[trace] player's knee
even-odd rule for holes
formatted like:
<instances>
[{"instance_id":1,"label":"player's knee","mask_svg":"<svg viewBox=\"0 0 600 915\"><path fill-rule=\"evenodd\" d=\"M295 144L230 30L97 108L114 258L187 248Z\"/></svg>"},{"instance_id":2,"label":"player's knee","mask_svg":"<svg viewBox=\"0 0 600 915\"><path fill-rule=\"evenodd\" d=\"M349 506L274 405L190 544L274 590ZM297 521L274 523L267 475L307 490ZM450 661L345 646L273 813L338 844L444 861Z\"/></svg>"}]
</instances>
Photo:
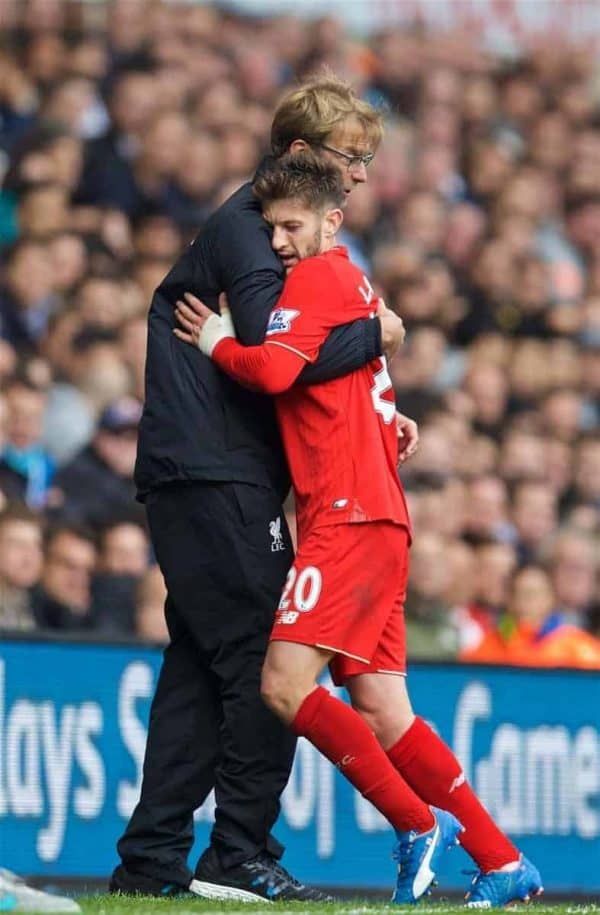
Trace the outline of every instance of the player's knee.
<instances>
[{"instance_id":1,"label":"player's knee","mask_svg":"<svg viewBox=\"0 0 600 915\"><path fill-rule=\"evenodd\" d=\"M358 712L378 738L384 724L384 717L385 713L383 709L371 705L354 699L352 703L353 708Z\"/></svg>"},{"instance_id":2,"label":"player's knee","mask_svg":"<svg viewBox=\"0 0 600 915\"><path fill-rule=\"evenodd\" d=\"M267 662L263 668L261 680L261 695L264 702L277 716L288 724L292 722L305 697L310 691L311 687L291 679L288 672L269 666Z\"/></svg>"},{"instance_id":3,"label":"player's knee","mask_svg":"<svg viewBox=\"0 0 600 915\"><path fill-rule=\"evenodd\" d=\"M286 720L288 716L286 714L290 684L279 670L266 664L263 668L261 680L261 696L264 702L277 716Z\"/></svg>"},{"instance_id":4,"label":"player's knee","mask_svg":"<svg viewBox=\"0 0 600 915\"><path fill-rule=\"evenodd\" d=\"M376 689L369 684L368 688L363 682L358 689L352 683L349 690L353 708L372 726L378 723L381 719L389 710L385 701L385 697Z\"/></svg>"},{"instance_id":5,"label":"player's knee","mask_svg":"<svg viewBox=\"0 0 600 915\"><path fill-rule=\"evenodd\" d=\"M370 702L358 699L353 699L352 704L354 708L366 722L384 748L391 746L405 733L414 719L414 715L409 715L402 709L386 703Z\"/></svg>"}]
</instances>

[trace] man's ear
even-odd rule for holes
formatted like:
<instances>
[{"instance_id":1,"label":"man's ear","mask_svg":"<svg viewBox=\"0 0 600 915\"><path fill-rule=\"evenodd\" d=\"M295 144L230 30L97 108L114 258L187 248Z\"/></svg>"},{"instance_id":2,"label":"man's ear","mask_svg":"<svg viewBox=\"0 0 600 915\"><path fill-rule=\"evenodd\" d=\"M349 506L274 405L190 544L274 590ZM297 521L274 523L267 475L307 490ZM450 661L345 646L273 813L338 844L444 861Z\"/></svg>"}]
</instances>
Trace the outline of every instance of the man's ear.
<instances>
[{"instance_id":1,"label":"man's ear","mask_svg":"<svg viewBox=\"0 0 600 915\"><path fill-rule=\"evenodd\" d=\"M325 214L325 236L330 237L335 236L341 227L343 220L343 214L342 210L338 208L328 210Z\"/></svg>"},{"instance_id":2,"label":"man's ear","mask_svg":"<svg viewBox=\"0 0 600 915\"><path fill-rule=\"evenodd\" d=\"M293 154L306 151L310 149L310 145L307 141L301 138L298 138L293 140L288 149L288 153Z\"/></svg>"}]
</instances>

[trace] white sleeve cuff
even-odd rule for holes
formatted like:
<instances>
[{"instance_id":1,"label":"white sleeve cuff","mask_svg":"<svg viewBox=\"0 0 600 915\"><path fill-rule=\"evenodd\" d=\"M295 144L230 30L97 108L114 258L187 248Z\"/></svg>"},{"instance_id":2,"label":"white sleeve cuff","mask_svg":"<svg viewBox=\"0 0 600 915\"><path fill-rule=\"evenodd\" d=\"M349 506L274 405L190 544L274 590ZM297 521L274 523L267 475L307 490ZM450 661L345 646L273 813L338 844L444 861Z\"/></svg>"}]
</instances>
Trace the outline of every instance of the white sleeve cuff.
<instances>
[{"instance_id":1,"label":"white sleeve cuff","mask_svg":"<svg viewBox=\"0 0 600 915\"><path fill-rule=\"evenodd\" d=\"M235 337L235 330L231 318L230 313L226 312L224 315L215 314L211 315L205 323L201 331L198 343L198 348L206 355L210 358L216 345L222 340L229 337Z\"/></svg>"}]
</instances>

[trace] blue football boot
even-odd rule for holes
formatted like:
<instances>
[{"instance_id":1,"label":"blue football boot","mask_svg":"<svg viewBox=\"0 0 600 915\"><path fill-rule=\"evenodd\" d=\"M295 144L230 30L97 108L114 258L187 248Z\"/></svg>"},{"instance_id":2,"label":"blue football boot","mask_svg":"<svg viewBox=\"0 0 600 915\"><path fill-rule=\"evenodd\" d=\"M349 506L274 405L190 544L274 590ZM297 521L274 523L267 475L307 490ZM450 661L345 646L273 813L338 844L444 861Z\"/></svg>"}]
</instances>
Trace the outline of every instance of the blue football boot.
<instances>
[{"instance_id":1,"label":"blue football boot","mask_svg":"<svg viewBox=\"0 0 600 915\"><path fill-rule=\"evenodd\" d=\"M532 897L541 895L543 888L540 874L536 867L526 858L521 854L518 867L509 871L496 870L487 873L477 872L466 895L466 907L473 908L491 908L502 907L514 901L529 902Z\"/></svg>"},{"instance_id":2,"label":"blue football boot","mask_svg":"<svg viewBox=\"0 0 600 915\"><path fill-rule=\"evenodd\" d=\"M434 826L426 833L418 834L413 831L402 833L397 833L398 841L393 851L393 857L398 863L398 874L396 886L392 901L397 904L413 904L425 894L434 880L439 861L445 851L458 843L458 836L463 827L452 814L432 806L432 811L436 820Z\"/></svg>"}]
</instances>

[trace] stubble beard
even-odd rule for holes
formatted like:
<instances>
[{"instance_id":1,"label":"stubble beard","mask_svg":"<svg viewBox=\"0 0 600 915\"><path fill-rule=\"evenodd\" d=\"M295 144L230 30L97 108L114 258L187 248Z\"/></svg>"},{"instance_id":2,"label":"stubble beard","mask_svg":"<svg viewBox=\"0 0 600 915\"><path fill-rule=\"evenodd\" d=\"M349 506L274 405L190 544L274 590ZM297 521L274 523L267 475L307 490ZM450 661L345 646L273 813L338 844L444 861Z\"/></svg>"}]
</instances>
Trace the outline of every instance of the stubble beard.
<instances>
[{"instance_id":1,"label":"stubble beard","mask_svg":"<svg viewBox=\"0 0 600 915\"><path fill-rule=\"evenodd\" d=\"M322 247L322 239L320 230L317 230L314 235L311 243L308 247L306 256L309 257L317 255L321 253Z\"/></svg>"}]
</instances>

